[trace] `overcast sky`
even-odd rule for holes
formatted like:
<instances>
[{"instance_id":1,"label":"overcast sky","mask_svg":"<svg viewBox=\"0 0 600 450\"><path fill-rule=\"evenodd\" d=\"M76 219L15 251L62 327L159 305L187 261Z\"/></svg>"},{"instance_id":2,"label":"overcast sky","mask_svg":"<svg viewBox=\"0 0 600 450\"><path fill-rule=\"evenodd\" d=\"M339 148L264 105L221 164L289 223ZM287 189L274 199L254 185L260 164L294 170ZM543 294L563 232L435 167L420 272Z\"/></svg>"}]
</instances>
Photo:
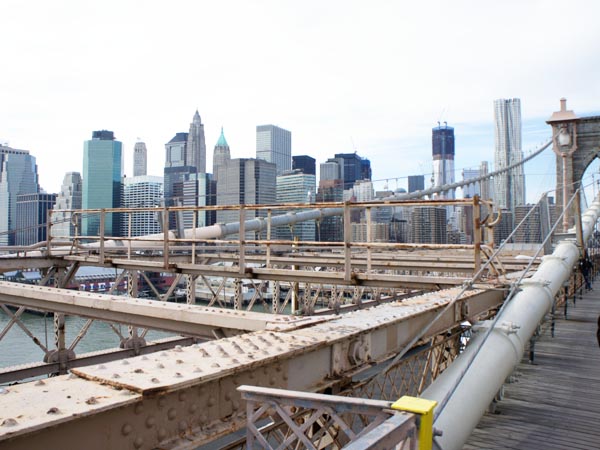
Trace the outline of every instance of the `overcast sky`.
<instances>
[{"instance_id":1,"label":"overcast sky","mask_svg":"<svg viewBox=\"0 0 600 450\"><path fill-rule=\"evenodd\" d=\"M255 157L255 125L272 123L292 131L292 154L310 154L320 163L337 152L356 152L371 160L374 180L431 172L431 129L439 119L456 128L456 169L477 166L481 160L493 161L493 99L519 97L522 103L524 150L531 149L550 134L544 122L559 105L560 97L568 97L568 106L580 115L600 110L600 2L596 1L388 1L163 1L1 0L0 7L2 33L0 83L0 140L15 148L29 150L37 159L42 187L51 193L59 190L65 171L82 171L83 141L91 138L92 130L110 129L125 146L125 174L132 174L133 145L138 137L147 143L149 154L149 174L162 175L165 144L178 132L186 132L197 107L205 127L208 167L212 167L212 151L223 125L233 157ZM550 154L526 172L533 174L527 183L530 199L536 175L542 181L554 174L553 158Z\"/></svg>"}]
</instances>

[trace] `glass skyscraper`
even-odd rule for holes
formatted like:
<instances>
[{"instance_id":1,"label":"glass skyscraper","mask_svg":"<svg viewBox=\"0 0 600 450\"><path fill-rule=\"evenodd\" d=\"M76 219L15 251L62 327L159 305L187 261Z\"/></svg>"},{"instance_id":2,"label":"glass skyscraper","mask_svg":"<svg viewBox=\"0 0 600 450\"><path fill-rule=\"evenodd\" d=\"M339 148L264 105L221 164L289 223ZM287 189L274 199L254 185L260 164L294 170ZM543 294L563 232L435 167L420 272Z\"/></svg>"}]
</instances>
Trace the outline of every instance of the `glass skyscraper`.
<instances>
[{"instance_id":1,"label":"glass skyscraper","mask_svg":"<svg viewBox=\"0 0 600 450\"><path fill-rule=\"evenodd\" d=\"M311 175L316 175L316 160L308 155L300 155L292 157L292 170L301 170L304 174Z\"/></svg>"},{"instance_id":2,"label":"glass skyscraper","mask_svg":"<svg viewBox=\"0 0 600 450\"><path fill-rule=\"evenodd\" d=\"M425 182L425 180L424 175L411 175L413 176L408 176L408 192L410 193L421 190L424 190Z\"/></svg>"},{"instance_id":3,"label":"glass skyscraper","mask_svg":"<svg viewBox=\"0 0 600 450\"><path fill-rule=\"evenodd\" d=\"M522 151L521 124L521 111L520 98L500 99L494 101L495 145L495 170L499 170L519 162L523 159ZM514 212L515 206L525 204L525 182L523 166L520 165L511 170L495 176L494 181L494 199L498 208L506 208Z\"/></svg>"},{"instance_id":4,"label":"glass skyscraper","mask_svg":"<svg viewBox=\"0 0 600 450\"><path fill-rule=\"evenodd\" d=\"M273 125L261 125L256 127L256 158L262 160L275 164L277 169L277 176L292 169L291 142L291 132Z\"/></svg>"},{"instance_id":5,"label":"glass skyscraper","mask_svg":"<svg viewBox=\"0 0 600 450\"><path fill-rule=\"evenodd\" d=\"M236 158L228 160L218 167L217 182L217 205L248 205L271 204L276 202L276 165L263 160L257 159ZM218 223L231 223L239 221L239 210L218 210L216 217ZM245 220L267 216L267 210L246 210ZM246 236L251 238L255 234L249 232ZM266 233L262 232L260 236L264 237Z\"/></svg>"},{"instance_id":6,"label":"glass skyscraper","mask_svg":"<svg viewBox=\"0 0 600 450\"><path fill-rule=\"evenodd\" d=\"M15 149L6 146L0 145L0 245L14 245L16 241L15 231L17 226L17 196L24 194L39 193L39 187L36 160L28 151Z\"/></svg>"},{"instance_id":7,"label":"glass skyscraper","mask_svg":"<svg viewBox=\"0 0 600 450\"><path fill-rule=\"evenodd\" d=\"M327 162L337 162L339 166L339 176L343 183L343 189L348 189L352 188L355 182L359 180L371 180L371 175L370 160L361 157L355 153L337 153L335 157L327 160ZM323 179L323 174L321 174L321 179ZM323 169L323 165L321 165L321 169Z\"/></svg>"},{"instance_id":8,"label":"glass skyscraper","mask_svg":"<svg viewBox=\"0 0 600 450\"><path fill-rule=\"evenodd\" d=\"M64 177L60 192L57 197L53 215L53 224L51 232L53 237L67 237L75 235L75 226L71 220L72 214L66 211L62 212L60 210L66 210L81 209L82 205L82 181L80 172L67 172Z\"/></svg>"},{"instance_id":9,"label":"glass skyscraper","mask_svg":"<svg viewBox=\"0 0 600 450\"><path fill-rule=\"evenodd\" d=\"M161 206L163 195L163 177L149 176L136 176L124 179L122 208L148 208ZM142 211L138 212L129 212L124 215L122 222L122 236L141 236L158 233L162 232L161 221L161 217L158 211Z\"/></svg>"},{"instance_id":10,"label":"glass skyscraper","mask_svg":"<svg viewBox=\"0 0 600 450\"><path fill-rule=\"evenodd\" d=\"M123 168L123 160L122 143L116 140L112 131L102 130L93 132L92 139L84 142L83 174L82 209L118 208L121 204ZM82 219L82 233L86 236L98 236L100 231L100 214L89 214ZM105 235L120 236L120 222L118 214L105 214Z\"/></svg>"},{"instance_id":11,"label":"glass skyscraper","mask_svg":"<svg viewBox=\"0 0 600 450\"><path fill-rule=\"evenodd\" d=\"M146 146L144 142L137 142L134 147L134 170L133 175L134 177L147 175L147 150Z\"/></svg>"},{"instance_id":12,"label":"glass skyscraper","mask_svg":"<svg viewBox=\"0 0 600 450\"><path fill-rule=\"evenodd\" d=\"M16 208L17 212L16 216L16 245L31 245L40 242L45 241L47 236L47 223L48 211L52 209L57 197L56 194L40 193L33 193L29 194L21 194L17 196L17 201Z\"/></svg>"},{"instance_id":13,"label":"glass skyscraper","mask_svg":"<svg viewBox=\"0 0 600 450\"><path fill-rule=\"evenodd\" d=\"M440 187L447 184L451 184L455 182L454 169L455 143L454 132L454 128L448 127L446 123L444 126L440 126L433 128L432 133L433 178L434 183L434 187ZM443 198L454 198L454 191L449 191L439 195Z\"/></svg>"},{"instance_id":14,"label":"glass skyscraper","mask_svg":"<svg viewBox=\"0 0 600 450\"><path fill-rule=\"evenodd\" d=\"M303 173L300 169L297 169L276 177L276 199L277 203L309 203L314 202L316 195L316 175ZM278 227L276 230L276 235L278 239L290 240L295 237L302 241L315 241L315 229L316 225L315 221L303 221L290 226ZM290 210L277 210L274 214L281 215L289 212L296 213L303 211L299 209L294 209Z\"/></svg>"}]
</instances>

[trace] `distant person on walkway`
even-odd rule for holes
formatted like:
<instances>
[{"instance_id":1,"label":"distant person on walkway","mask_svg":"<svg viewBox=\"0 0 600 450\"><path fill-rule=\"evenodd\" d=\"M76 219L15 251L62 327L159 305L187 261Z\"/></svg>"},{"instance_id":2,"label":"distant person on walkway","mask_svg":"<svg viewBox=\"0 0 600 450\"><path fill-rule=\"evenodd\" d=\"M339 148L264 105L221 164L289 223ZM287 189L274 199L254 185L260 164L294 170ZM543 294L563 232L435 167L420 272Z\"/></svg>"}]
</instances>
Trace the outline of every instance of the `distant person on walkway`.
<instances>
[{"instance_id":1,"label":"distant person on walkway","mask_svg":"<svg viewBox=\"0 0 600 450\"><path fill-rule=\"evenodd\" d=\"M590 258L586 254L579 262L579 267L582 274L584 278L585 284L585 290L592 290L591 282L590 277L592 265Z\"/></svg>"}]
</instances>

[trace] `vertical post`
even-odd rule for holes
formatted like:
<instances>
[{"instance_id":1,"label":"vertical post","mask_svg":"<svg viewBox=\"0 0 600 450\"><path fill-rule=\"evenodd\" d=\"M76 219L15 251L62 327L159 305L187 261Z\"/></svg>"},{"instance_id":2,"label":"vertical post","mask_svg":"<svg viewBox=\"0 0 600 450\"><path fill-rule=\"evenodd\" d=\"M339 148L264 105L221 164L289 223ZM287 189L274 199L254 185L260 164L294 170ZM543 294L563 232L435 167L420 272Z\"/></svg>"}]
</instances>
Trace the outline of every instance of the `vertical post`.
<instances>
[{"instance_id":1,"label":"vertical post","mask_svg":"<svg viewBox=\"0 0 600 450\"><path fill-rule=\"evenodd\" d=\"M345 202L343 209L343 228L344 250L344 281L350 281L351 279L352 268L351 267L351 231L350 214L350 210L349 203Z\"/></svg>"},{"instance_id":2,"label":"vertical post","mask_svg":"<svg viewBox=\"0 0 600 450\"><path fill-rule=\"evenodd\" d=\"M198 215L198 211L195 211L192 217L192 248L191 263L195 265L196 253L196 229L198 225L197 222ZM189 302L189 297L188 299L188 304ZM206 212L203 213L206 215ZM189 276L188 279L189 281Z\"/></svg>"},{"instance_id":3,"label":"vertical post","mask_svg":"<svg viewBox=\"0 0 600 450\"><path fill-rule=\"evenodd\" d=\"M132 269L127 271L127 293L128 297L133 298L138 298L138 286L139 274L137 270Z\"/></svg>"},{"instance_id":4,"label":"vertical post","mask_svg":"<svg viewBox=\"0 0 600 450\"><path fill-rule=\"evenodd\" d=\"M163 267L168 269L169 265L169 212L166 206L163 209Z\"/></svg>"},{"instance_id":5,"label":"vertical post","mask_svg":"<svg viewBox=\"0 0 600 450\"><path fill-rule=\"evenodd\" d=\"M100 216L99 236L100 240L100 246L99 255L100 263L104 264L104 245L105 223L105 209L101 209Z\"/></svg>"},{"instance_id":6,"label":"vertical post","mask_svg":"<svg viewBox=\"0 0 600 450\"><path fill-rule=\"evenodd\" d=\"M64 375L67 371L67 366L68 354L66 351L66 341L65 318L64 313L54 313L53 319L54 325L54 337L56 353L58 357L59 367L59 373ZM65 288L65 268L57 268L54 277L54 286L58 288Z\"/></svg>"},{"instance_id":7,"label":"vertical post","mask_svg":"<svg viewBox=\"0 0 600 450\"><path fill-rule=\"evenodd\" d=\"M245 273L245 217L246 217L244 205L240 205L239 216L239 273L241 274Z\"/></svg>"},{"instance_id":8,"label":"vertical post","mask_svg":"<svg viewBox=\"0 0 600 450\"><path fill-rule=\"evenodd\" d=\"M128 246L128 259L131 259L131 239L132 217L132 213L130 210L128 213L128 232L127 237L128 235L128 242L127 240Z\"/></svg>"},{"instance_id":9,"label":"vertical post","mask_svg":"<svg viewBox=\"0 0 600 450\"><path fill-rule=\"evenodd\" d=\"M366 233L367 243L372 243L372 218L371 211L372 213L371 207L366 207L366 221L367 231ZM372 251L371 246L367 246L367 274L371 273L372 263Z\"/></svg>"},{"instance_id":10,"label":"vertical post","mask_svg":"<svg viewBox=\"0 0 600 450\"><path fill-rule=\"evenodd\" d=\"M421 398L407 396L403 396L391 405L391 409L410 412L420 415L420 419L418 435L419 450L431 450L433 447L433 411L438 402Z\"/></svg>"},{"instance_id":11,"label":"vertical post","mask_svg":"<svg viewBox=\"0 0 600 450\"><path fill-rule=\"evenodd\" d=\"M303 306L304 312L307 316L312 314L311 299L311 284L307 282L304 285Z\"/></svg>"},{"instance_id":12,"label":"vertical post","mask_svg":"<svg viewBox=\"0 0 600 450\"><path fill-rule=\"evenodd\" d=\"M272 313L277 314L279 313L280 290L280 282L278 281L274 281L272 301Z\"/></svg>"},{"instance_id":13,"label":"vertical post","mask_svg":"<svg viewBox=\"0 0 600 450\"><path fill-rule=\"evenodd\" d=\"M337 292L337 285L333 284L331 287L330 292L330 297L331 295L330 301L330 305L329 307L335 311L339 309L338 307L337 300L338 299Z\"/></svg>"},{"instance_id":14,"label":"vertical post","mask_svg":"<svg viewBox=\"0 0 600 450\"><path fill-rule=\"evenodd\" d=\"M272 210L268 208L267 213L267 237L266 260L266 267L269 268L271 267L271 244L270 246L272 223L271 224L272 216Z\"/></svg>"},{"instance_id":15,"label":"vertical post","mask_svg":"<svg viewBox=\"0 0 600 450\"><path fill-rule=\"evenodd\" d=\"M568 194L567 171L567 153L561 153L562 158L563 178L563 231L566 233L569 227L569 214L567 210L568 200Z\"/></svg>"},{"instance_id":16,"label":"vertical post","mask_svg":"<svg viewBox=\"0 0 600 450\"><path fill-rule=\"evenodd\" d=\"M291 285L292 292L291 293L291 310L292 314L295 314L298 308L299 285L299 282L295 281ZM297 238L294 238L294 243L292 244L292 248L293 252L296 252L296 246ZM291 268L292 271L298 270L298 265L292 265Z\"/></svg>"},{"instance_id":17,"label":"vertical post","mask_svg":"<svg viewBox=\"0 0 600 450\"><path fill-rule=\"evenodd\" d=\"M474 255L474 273L476 273L480 270L481 266L481 205L479 201L479 196L475 195L473 198L472 209L473 207L473 233Z\"/></svg>"},{"instance_id":18,"label":"vertical post","mask_svg":"<svg viewBox=\"0 0 600 450\"><path fill-rule=\"evenodd\" d=\"M299 283L299 282L295 281L291 283L291 290L292 288L291 297L291 313L294 314L297 312L298 308Z\"/></svg>"},{"instance_id":19,"label":"vertical post","mask_svg":"<svg viewBox=\"0 0 600 450\"><path fill-rule=\"evenodd\" d=\"M581 207L581 203L580 205L581 200L580 189L578 189L575 194L575 199L574 203L575 211L574 215L576 228L576 234L577 242L580 247L582 256L586 255L585 243L583 239L582 224Z\"/></svg>"},{"instance_id":20,"label":"vertical post","mask_svg":"<svg viewBox=\"0 0 600 450\"><path fill-rule=\"evenodd\" d=\"M62 313L54 313L54 329L55 347L58 357L59 363L59 373L63 374L66 373L66 361L63 360L63 356L65 352L66 348L65 329L65 315Z\"/></svg>"},{"instance_id":21,"label":"vertical post","mask_svg":"<svg viewBox=\"0 0 600 450\"><path fill-rule=\"evenodd\" d=\"M46 242L47 256L50 257L51 255L51 251L52 229L52 209L47 210L46 219Z\"/></svg>"},{"instance_id":22,"label":"vertical post","mask_svg":"<svg viewBox=\"0 0 600 450\"><path fill-rule=\"evenodd\" d=\"M195 288L196 284L197 276L189 274L186 277L186 303L189 304L195 304Z\"/></svg>"},{"instance_id":23,"label":"vertical post","mask_svg":"<svg viewBox=\"0 0 600 450\"><path fill-rule=\"evenodd\" d=\"M252 421L252 428L249 426L246 427L246 450L254 450L254 444L255 440L252 429L256 427ZM251 422L254 412L255 406L254 401L248 399L246 400L247 408L247 420Z\"/></svg>"},{"instance_id":24,"label":"vertical post","mask_svg":"<svg viewBox=\"0 0 600 450\"><path fill-rule=\"evenodd\" d=\"M243 301L243 295L241 281L240 279L236 279L234 282L234 309L236 310L240 310L242 309Z\"/></svg>"}]
</instances>

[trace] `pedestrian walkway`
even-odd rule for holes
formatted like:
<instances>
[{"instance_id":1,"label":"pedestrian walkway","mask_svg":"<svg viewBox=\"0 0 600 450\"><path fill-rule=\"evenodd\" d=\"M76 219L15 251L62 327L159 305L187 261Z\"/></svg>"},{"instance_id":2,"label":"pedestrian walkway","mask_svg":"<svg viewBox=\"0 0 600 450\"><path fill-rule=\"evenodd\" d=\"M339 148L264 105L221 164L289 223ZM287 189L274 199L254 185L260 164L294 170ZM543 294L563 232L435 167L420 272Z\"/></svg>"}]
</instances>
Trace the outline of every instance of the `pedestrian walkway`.
<instances>
[{"instance_id":1,"label":"pedestrian walkway","mask_svg":"<svg viewBox=\"0 0 600 450\"><path fill-rule=\"evenodd\" d=\"M583 450L600 449L600 349L596 338L597 320L600 313L600 279L594 283L594 290L584 294L582 299L577 299L575 307L571 298L568 305L568 320L564 319L564 308L557 312L555 338L551 338L550 327L546 325L542 334L536 341L534 364L529 363L529 353L525 355L515 372L516 380L505 385L504 398L497 403L495 413L486 413L463 449L489 449L550 450L579 449Z\"/></svg>"}]
</instances>

